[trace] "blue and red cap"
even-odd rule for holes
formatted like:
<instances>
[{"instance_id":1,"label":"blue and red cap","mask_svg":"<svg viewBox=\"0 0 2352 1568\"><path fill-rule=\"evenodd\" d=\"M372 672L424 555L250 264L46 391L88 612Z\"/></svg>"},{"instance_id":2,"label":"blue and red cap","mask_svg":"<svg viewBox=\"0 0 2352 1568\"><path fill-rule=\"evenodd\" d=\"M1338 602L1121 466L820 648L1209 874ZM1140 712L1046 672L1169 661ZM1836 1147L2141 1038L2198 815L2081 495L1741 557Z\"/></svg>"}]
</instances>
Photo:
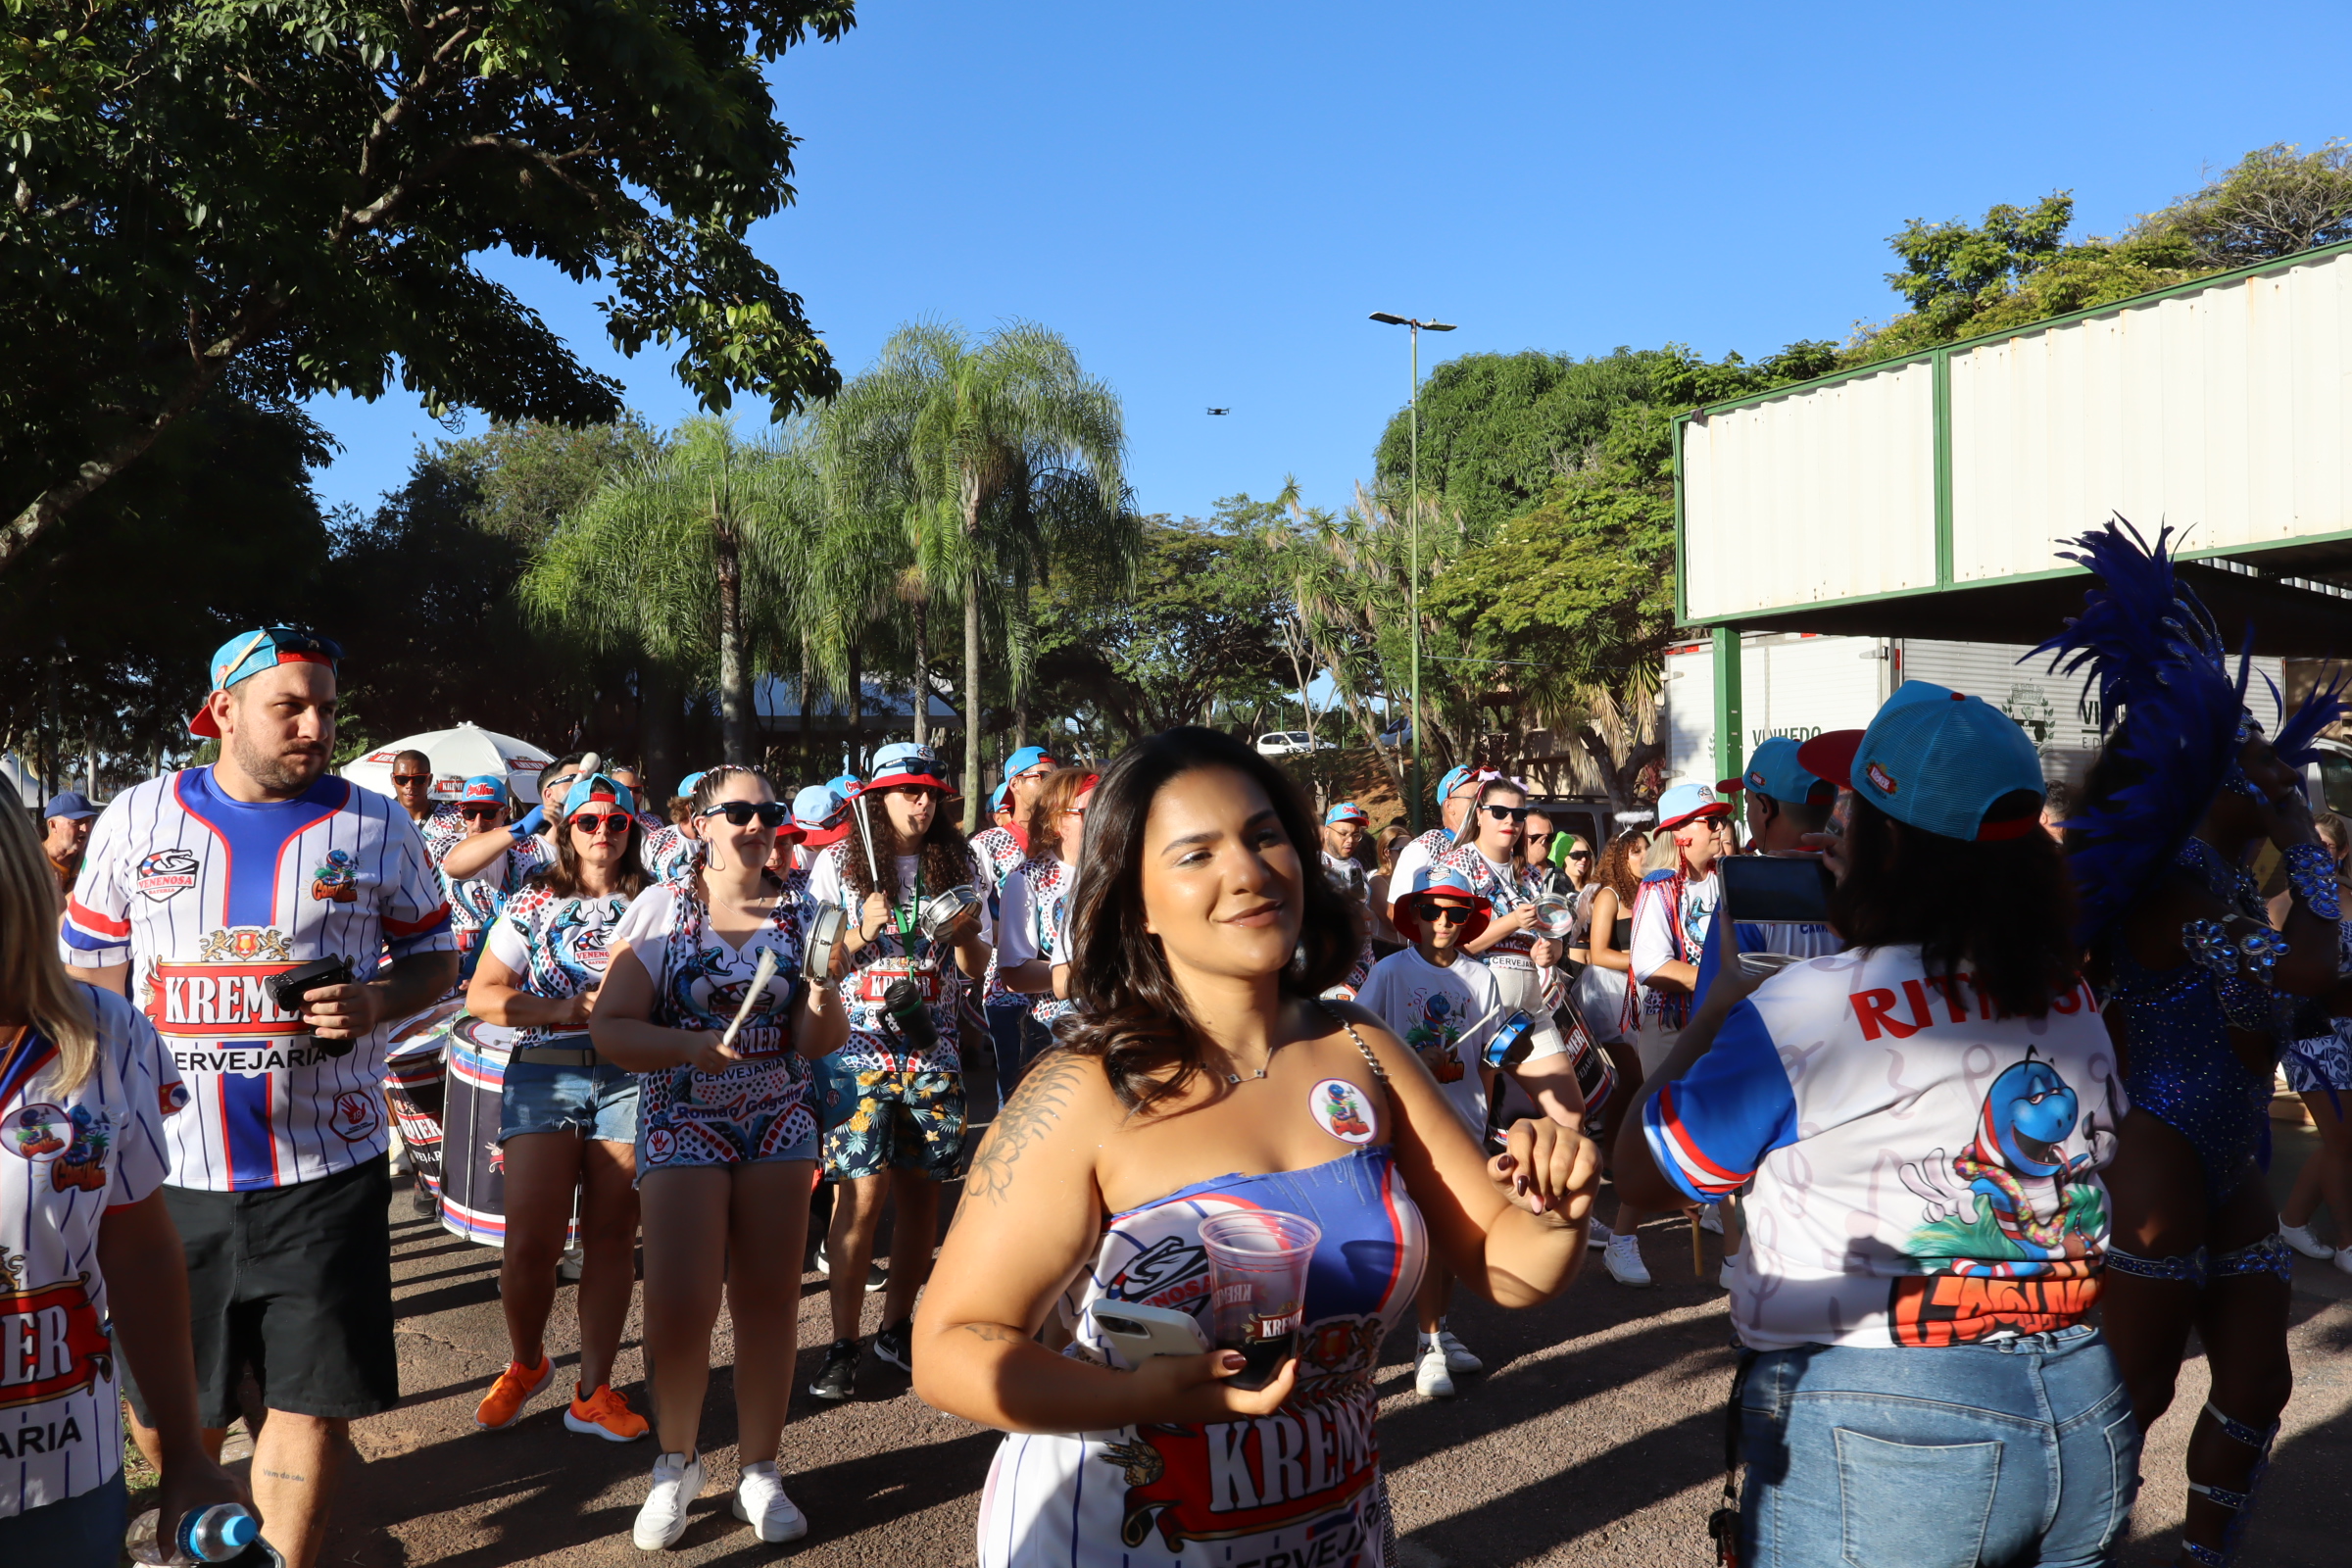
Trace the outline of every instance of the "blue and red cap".
<instances>
[{"instance_id":1,"label":"blue and red cap","mask_svg":"<svg viewBox=\"0 0 2352 1568\"><path fill-rule=\"evenodd\" d=\"M187 723L191 734L210 739L220 739L220 731L210 712L209 694L230 690L243 681L279 664L305 662L323 664L333 671L343 655L339 644L281 624L242 633L220 646L208 663L208 698Z\"/></svg>"},{"instance_id":2,"label":"blue and red cap","mask_svg":"<svg viewBox=\"0 0 2352 1568\"><path fill-rule=\"evenodd\" d=\"M1702 817L1731 815L1731 807L1714 790L1703 784L1693 782L1677 785L1665 791L1657 803L1658 828L1662 831L1670 831Z\"/></svg>"},{"instance_id":3,"label":"blue and red cap","mask_svg":"<svg viewBox=\"0 0 2352 1568\"><path fill-rule=\"evenodd\" d=\"M1461 937L1463 944L1475 939L1488 925L1492 912L1490 901L1475 892L1464 872L1433 862L1417 867L1410 886L1393 898L1390 913L1391 923L1409 944L1418 940L1418 922L1412 911L1413 905L1422 898L1433 896L1466 901L1474 911L1464 926Z\"/></svg>"},{"instance_id":4,"label":"blue and red cap","mask_svg":"<svg viewBox=\"0 0 2352 1568\"><path fill-rule=\"evenodd\" d=\"M1369 826L1369 817L1362 808L1352 801L1344 801L1330 808L1324 819L1325 826L1348 822Z\"/></svg>"},{"instance_id":5,"label":"blue and red cap","mask_svg":"<svg viewBox=\"0 0 2352 1568\"><path fill-rule=\"evenodd\" d=\"M810 850L824 848L839 841L849 832L851 824L844 810L847 802L834 784L808 785L797 792L792 803L794 827L801 833L803 845Z\"/></svg>"},{"instance_id":6,"label":"blue and red cap","mask_svg":"<svg viewBox=\"0 0 2352 1568\"><path fill-rule=\"evenodd\" d=\"M1447 800L1463 785L1480 777L1480 771L1467 765L1456 765L1442 776L1438 786L1436 798L1441 805Z\"/></svg>"},{"instance_id":7,"label":"blue and red cap","mask_svg":"<svg viewBox=\"0 0 2352 1568\"><path fill-rule=\"evenodd\" d=\"M1909 826L1965 842L2002 842L2039 830L2038 801L2045 786L2039 758L2026 732L2010 717L1982 699L1915 679L1906 682L1883 705L1866 730L1827 732L1800 748L1802 765ZM1985 813L1998 800L2024 791L2035 795L2035 808L2015 817L1987 821Z\"/></svg>"},{"instance_id":8,"label":"blue and red cap","mask_svg":"<svg viewBox=\"0 0 2352 1568\"><path fill-rule=\"evenodd\" d=\"M1788 736L1773 736L1758 744L1740 776L1717 783L1717 793L1728 796L1749 790L1788 804L1834 805L1838 785L1804 768L1799 759L1799 742Z\"/></svg>"},{"instance_id":9,"label":"blue and red cap","mask_svg":"<svg viewBox=\"0 0 2352 1568\"><path fill-rule=\"evenodd\" d=\"M470 806L491 805L501 807L507 806L507 787L505 778L498 774L482 774L466 779L460 791L458 803L461 808Z\"/></svg>"},{"instance_id":10,"label":"blue and red cap","mask_svg":"<svg viewBox=\"0 0 2352 1568\"><path fill-rule=\"evenodd\" d=\"M1056 761L1043 747L1029 746L1015 752L1005 760L1003 777L1007 784L1015 778L1039 767L1053 768Z\"/></svg>"},{"instance_id":11,"label":"blue and red cap","mask_svg":"<svg viewBox=\"0 0 2352 1568\"><path fill-rule=\"evenodd\" d=\"M564 797L563 816L567 823L571 817L595 807L601 807L633 816L636 808L632 792L604 773L574 774Z\"/></svg>"}]
</instances>

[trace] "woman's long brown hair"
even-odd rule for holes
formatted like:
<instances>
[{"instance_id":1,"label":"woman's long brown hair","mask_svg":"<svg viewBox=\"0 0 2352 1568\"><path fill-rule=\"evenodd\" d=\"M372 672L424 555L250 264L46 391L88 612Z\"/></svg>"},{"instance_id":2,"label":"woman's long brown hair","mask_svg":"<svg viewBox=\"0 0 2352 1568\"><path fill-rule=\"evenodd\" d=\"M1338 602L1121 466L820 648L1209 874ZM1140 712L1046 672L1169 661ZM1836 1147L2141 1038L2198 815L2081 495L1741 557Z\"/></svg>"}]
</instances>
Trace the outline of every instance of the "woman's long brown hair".
<instances>
[{"instance_id":1,"label":"woman's long brown hair","mask_svg":"<svg viewBox=\"0 0 2352 1568\"><path fill-rule=\"evenodd\" d=\"M1285 995L1311 999L1347 976L1363 940L1354 909L1316 869L1319 839L1311 814L1292 782L1258 754L1231 736L1203 728L1182 726L1148 738L1116 759L1094 793L1069 917L1072 1013L1057 1021L1057 1036L1070 1053L1101 1057L1112 1091L1128 1109L1147 1108L1182 1092L1203 1065L1203 1038L1155 936L1147 931L1141 872L1147 819L1157 793L1178 776L1211 768L1239 773L1263 791L1299 858L1302 916L1298 954L1280 977Z\"/></svg>"},{"instance_id":2,"label":"woman's long brown hair","mask_svg":"<svg viewBox=\"0 0 2352 1568\"><path fill-rule=\"evenodd\" d=\"M1055 768L1045 778L1025 825L1030 859L1076 859L1063 847L1060 836L1065 813L1087 784L1101 777L1092 768L1072 766Z\"/></svg>"},{"instance_id":3,"label":"woman's long brown hair","mask_svg":"<svg viewBox=\"0 0 2352 1568\"><path fill-rule=\"evenodd\" d=\"M0 1017L35 1027L57 1047L59 1055L47 1087L66 1094L79 1088L89 1075L96 1059L95 1017L84 988L73 980L57 953L60 905L57 876L22 809L11 803L0 813Z\"/></svg>"}]
</instances>

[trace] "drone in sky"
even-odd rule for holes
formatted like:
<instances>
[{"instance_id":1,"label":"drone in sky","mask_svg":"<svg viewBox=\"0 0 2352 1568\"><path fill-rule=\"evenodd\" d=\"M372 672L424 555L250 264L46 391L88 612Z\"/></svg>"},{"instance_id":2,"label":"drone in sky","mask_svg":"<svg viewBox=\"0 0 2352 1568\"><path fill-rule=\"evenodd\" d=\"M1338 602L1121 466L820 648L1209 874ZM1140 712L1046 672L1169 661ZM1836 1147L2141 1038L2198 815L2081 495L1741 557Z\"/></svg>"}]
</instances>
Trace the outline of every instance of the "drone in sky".
<instances>
[{"instance_id":1,"label":"drone in sky","mask_svg":"<svg viewBox=\"0 0 2352 1568\"><path fill-rule=\"evenodd\" d=\"M1225 416L1231 413L1231 408L1208 407L1205 412L1210 416Z\"/></svg>"}]
</instances>

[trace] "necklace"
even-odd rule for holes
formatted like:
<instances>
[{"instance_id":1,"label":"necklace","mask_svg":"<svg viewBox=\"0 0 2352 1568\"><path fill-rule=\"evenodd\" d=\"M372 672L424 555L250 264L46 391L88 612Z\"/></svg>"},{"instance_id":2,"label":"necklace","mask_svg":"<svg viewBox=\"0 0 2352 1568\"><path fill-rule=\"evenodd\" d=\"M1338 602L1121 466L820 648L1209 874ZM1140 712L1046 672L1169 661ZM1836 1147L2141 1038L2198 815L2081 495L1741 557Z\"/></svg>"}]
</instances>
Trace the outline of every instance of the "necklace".
<instances>
[{"instance_id":1,"label":"necklace","mask_svg":"<svg viewBox=\"0 0 2352 1568\"><path fill-rule=\"evenodd\" d=\"M1245 1082L1262 1080L1267 1077L1273 1056L1282 1047L1278 1045L1269 1050L1266 1062L1254 1071L1246 1075L1237 1073L1227 1072L1224 1077L1229 1086L1239 1086Z\"/></svg>"}]
</instances>

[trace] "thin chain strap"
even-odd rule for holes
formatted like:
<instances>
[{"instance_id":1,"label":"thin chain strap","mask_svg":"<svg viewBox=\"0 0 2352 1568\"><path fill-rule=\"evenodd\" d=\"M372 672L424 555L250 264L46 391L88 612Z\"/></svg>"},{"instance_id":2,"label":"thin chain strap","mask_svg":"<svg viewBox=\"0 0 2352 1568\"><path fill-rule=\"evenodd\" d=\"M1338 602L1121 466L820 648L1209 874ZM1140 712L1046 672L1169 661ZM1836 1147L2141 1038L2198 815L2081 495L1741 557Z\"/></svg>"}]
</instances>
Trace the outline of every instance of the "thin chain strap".
<instances>
[{"instance_id":1,"label":"thin chain strap","mask_svg":"<svg viewBox=\"0 0 2352 1568\"><path fill-rule=\"evenodd\" d=\"M1388 1075L1374 1053L1360 1035L1351 1021L1339 1013L1327 1004L1318 999L1317 1004L1336 1022L1344 1028L1362 1055L1375 1078L1385 1087L1388 1083Z\"/></svg>"}]
</instances>

